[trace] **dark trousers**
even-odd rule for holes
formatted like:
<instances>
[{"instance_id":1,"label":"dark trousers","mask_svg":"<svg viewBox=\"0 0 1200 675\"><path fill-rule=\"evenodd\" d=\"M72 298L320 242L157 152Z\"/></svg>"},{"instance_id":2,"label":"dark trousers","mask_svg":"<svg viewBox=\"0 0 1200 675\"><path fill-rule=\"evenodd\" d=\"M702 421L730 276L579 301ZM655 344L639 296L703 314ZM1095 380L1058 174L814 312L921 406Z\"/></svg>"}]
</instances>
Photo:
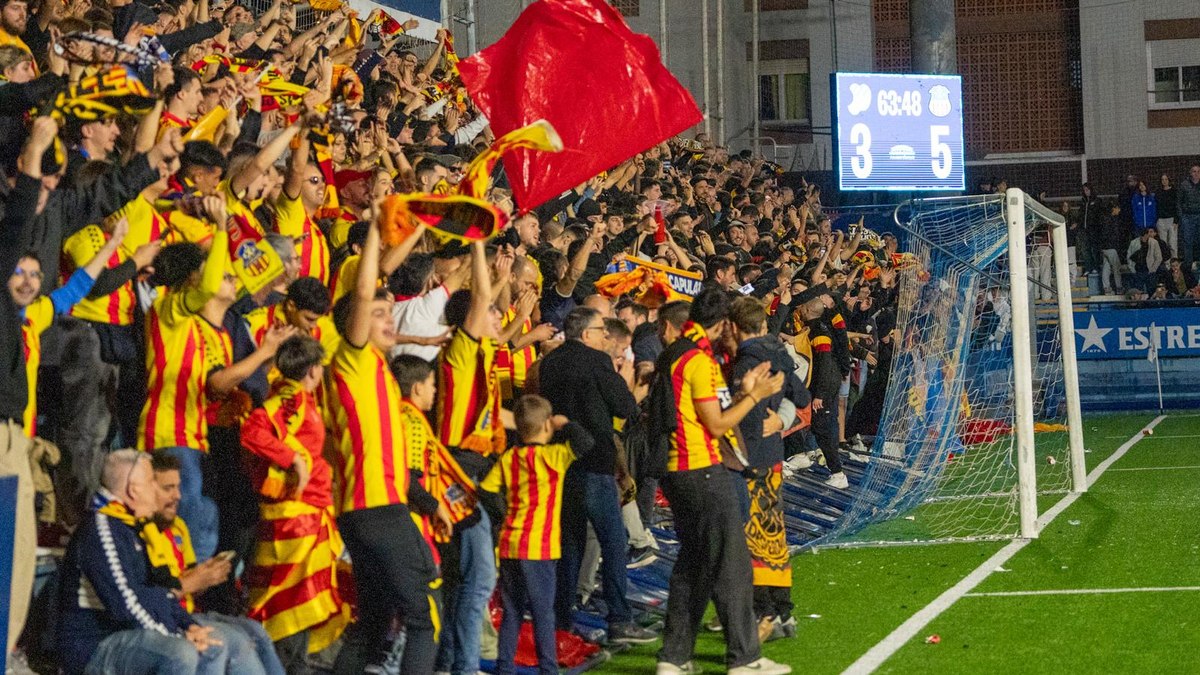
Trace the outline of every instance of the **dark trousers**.
<instances>
[{"instance_id":1,"label":"dark trousers","mask_svg":"<svg viewBox=\"0 0 1200 675\"><path fill-rule=\"evenodd\" d=\"M563 487L562 522L562 556L559 562L557 594L555 606L558 628L569 630L573 624L573 608L580 569L587 540L587 523L591 523L601 549L601 565L600 570L605 602L608 606L608 622L611 627L632 622L632 613L626 597L627 583L628 539L621 516L621 509L615 477L610 475L595 474L573 468L568 471Z\"/></svg>"},{"instance_id":2,"label":"dark trousers","mask_svg":"<svg viewBox=\"0 0 1200 675\"><path fill-rule=\"evenodd\" d=\"M657 477L643 476L636 479L637 488L636 501L643 526L648 529L653 525L656 494L659 482Z\"/></svg>"},{"instance_id":3,"label":"dark trousers","mask_svg":"<svg viewBox=\"0 0 1200 675\"><path fill-rule=\"evenodd\" d=\"M538 669L541 674L554 675L558 673L553 599L556 580L557 560L533 560L501 559L499 583L503 608L503 617L499 632L496 671L497 675L510 675L515 672L515 660L520 629L527 608L532 616L534 641L538 658Z\"/></svg>"},{"instance_id":4,"label":"dark trousers","mask_svg":"<svg viewBox=\"0 0 1200 675\"><path fill-rule=\"evenodd\" d=\"M830 472L837 473L842 471L842 465L840 459L838 437L839 433L837 404L836 399L832 401L826 401L821 410L812 410L812 420L811 424L812 432L826 460L826 465Z\"/></svg>"},{"instance_id":5,"label":"dark trousers","mask_svg":"<svg viewBox=\"0 0 1200 675\"><path fill-rule=\"evenodd\" d=\"M253 557L256 544L256 532L260 517L258 495L242 463L242 448L239 434L240 428L232 427L209 426L210 449L207 462L203 463L203 492L216 506L218 514L217 551L233 550L248 570ZM202 604L207 611L236 616L244 614L246 610L238 588L238 577L232 576L227 581L208 590L202 595Z\"/></svg>"},{"instance_id":6,"label":"dark trousers","mask_svg":"<svg viewBox=\"0 0 1200 675\"><path fill-rule=\"evenodd\" d=\"M791 599L791 588L772 586L755 586L753 590L755 614L757 618L776 617L785 622L791 617L794 605Z\"/></svg>"},{"instance_id":7,"label":"dark trousers","mask_svg":"<svg viewBox=\"0 0 1200 675\"><path fill-rule=\"evenodd\" d=\"M703 469L670 473L660 482L671 507L680 548L669 584L668 609L659 660L679 665L691 660L697 636L709 598L713 600L726 640L726 662L730 669L759 659L760 651L753 602L753 574L742 521L733 486L734 475L720 464Z\"/></svg>"},{"instance_id":8,"label":"dark trousers","mask_svg":"<svg viewBox=\"0 0 1200 675\"><path fill-rule=\"evenodd\" d=\"M382 655L380 650L393 616L400 615L407 631L401 672L407 675L426 675L433 673L440 627L441 589L431 552L422 538L405 505L389 505L344 513L337 522L352 561L358 604L358 619L348 631L345 643L335 663L334 672L339 675L362 675L366 666L379 661Z\"/></svg>"},{"instance_id":9,"label":"dark trousers","mask_svg":"<svg viewBox=\"0 0 1200 675\"><path fill-rule=\"evenodd\" d=\"M275 650L286 673L301 673L307 671L308 631L304 630L282 639L274 643Z\"/></svg>"}]
</instances>

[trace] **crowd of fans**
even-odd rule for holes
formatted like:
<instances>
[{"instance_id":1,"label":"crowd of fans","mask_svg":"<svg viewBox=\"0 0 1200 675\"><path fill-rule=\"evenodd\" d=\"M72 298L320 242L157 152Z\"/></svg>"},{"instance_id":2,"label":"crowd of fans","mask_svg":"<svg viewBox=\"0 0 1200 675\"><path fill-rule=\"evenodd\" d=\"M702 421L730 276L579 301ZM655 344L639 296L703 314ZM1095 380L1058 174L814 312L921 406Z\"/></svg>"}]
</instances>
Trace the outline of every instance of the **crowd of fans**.
<instances>
[{"instance_id":1,"label":"crowd of fans","mask_svg":"<svg viewBox=\"0 0 1200 675\"><path fill-rule=\"evenodd\" d=\"M1094 294L1123 295L1132 300L1200 299L1200 289L1194 271L1200 258L1200 164L1195 164L1177 182L1170 173L1162 173L1156 182L1130 174L1111 198L1103 198L1090 183L1084 183L1079 200L1062 200L1057 203L1057 211L1066 219L1072 282L1081 274L1095 276L1098 284ZM1050 299L1052 263L1048 236L1039 235L1034 238L1030 261L1031 275L1043 284L1035 288L1035 298ZM1004 179L991 178L977 186L981 193L1001 192L1008 187ZM1039 200L1053 208L1053 203L1042 193Z\"/></svg>"},{"instance_id":2,"label":"crowd of fans","mask_svg":"<svg viewBox=\"0 0 1200 675\"><path fill-rule=\"evenodd\" d=\"M571 633L579 609L603 614L611 644L658 642L627 598L627 571L656 561L653 527L667 512L680 548L672 574L658 672L693 673L692 652L707 603L714 601L733 673L790 673L761 655L762 642L796 636L781 491L783 475L813 469L830 491L849 489L841 453L866 451L858 437L876 431L895 341L898 270L909 263L891 235L833 228L816 185L783 186L773 164L714 145L703 135L659 144L544 204L520 206L498 173L485 196L511 222L494 236L470 242L422 222L399 240L388 237L382 199L393 193L453 194L494 137L456 77L452 38L444 31L427 59L396 46L404 27L380 12L364 19L335 8L306 30L278 0L257 18L242 6L202 0L146 5L137 0L0 1L0 159L7 178L0 237L3 263L14 270L0 306L0 473L20 476L7 650L37 666L69 673L300 673L321 666L337 672L477 673L487 634L497 634L496 672L513 672L523 617L533 619L534 663L545 673L590 647ZM1148 217L1144 189L1111 214L1088 196L1070 222L1086 268L1119 269L1121 252L1147 292L1162 260L1167 293L1195 293L1190 269L1200 210L1200 166L1178 201L1181 252L1145 233L1167 217L1163 192ZM38 546L67 547L25 635ZM664 272L632 278L630 268Z\"/></svg>"}]
</instances>

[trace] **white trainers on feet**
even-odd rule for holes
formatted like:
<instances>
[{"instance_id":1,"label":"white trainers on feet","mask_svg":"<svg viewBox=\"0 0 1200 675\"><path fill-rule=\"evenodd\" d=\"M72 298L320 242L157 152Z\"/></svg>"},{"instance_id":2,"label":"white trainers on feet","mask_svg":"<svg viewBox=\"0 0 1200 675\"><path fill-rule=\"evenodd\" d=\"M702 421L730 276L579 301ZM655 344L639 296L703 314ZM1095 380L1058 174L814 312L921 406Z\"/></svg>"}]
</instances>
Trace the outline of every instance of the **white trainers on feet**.
<instances>
[{"instance_id":1,"label":"white trainers on feet","mask_svg":"<svg viewBox=\"0 0 1200 675\"><path fill-rule=\"evenodd\" d=\"M795 473L808 468L812 466L813 460L809 453L799 453L786 460L785 464L785 468Z\"/></svg>"},{"instance_id":2,"label":"white trainers on feet","mask_svg":"<svg viewBox=\"0 0 1200 675\"><path fill-rule=\"evenodd\" d=\"M792 672L791 666L778 663L764 657L745 665L733 668L728 671L729 675L786 675Z\"/></svg>"},{"instance_id":3,"label":"white trainers on feet","mask_svg":"<svg viewBox=\"0 0 1200 675\"><path fill-rule=\"evenodd\" d=\"M657 663L656 671L656 675L695 675L702 673L702 669L692 661L687 662L681 666L661 661Z\"/></svg>"},{"instance_id":4,"label":"white trainers on feet","mask_svg":"<svg viewBox=\"0 0 1200 675\"><path fill-rule=\"evenodd\" d=\"M830 475L828 479L824 482L826 486L837 489L847 490L849 486L848 480L844 472L838 472Z\"/></svg>"}]
</instances>

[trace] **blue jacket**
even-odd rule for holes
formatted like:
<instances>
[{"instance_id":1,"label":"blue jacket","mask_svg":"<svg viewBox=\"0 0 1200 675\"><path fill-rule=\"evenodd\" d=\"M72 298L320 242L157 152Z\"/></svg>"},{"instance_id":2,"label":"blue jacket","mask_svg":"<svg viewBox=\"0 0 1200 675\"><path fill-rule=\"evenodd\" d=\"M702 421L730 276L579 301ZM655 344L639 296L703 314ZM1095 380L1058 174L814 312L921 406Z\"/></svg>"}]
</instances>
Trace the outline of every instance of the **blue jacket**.
<instances>
[{"instance_id":1,"label":"blue jacket","mask_svg":"<svg viewBox=\"0 0 1200 675\"><path fill-rule=\"evenodd\" d=\"M182 636L195 622L167 587L152 585L148 557L138 532L130 526L94 510L81 524L73 536L59 571L59 621L57 632L59 663L66 674L83 673L88 662L102 640L117 632L130 629L146 629L166 635Z\"/></svg>"},{"instance_id":2,"label":"blue jacket","mask_svg":"<svg viewBox=\"0 0 1200 675\"><path fill-rule=\"evenodd\" d=\"M1157 223L1157 202L1155 193L1149 193L1145 195L1135 192L1132 197L1131 207L1135 225L1139 228L1155 227Z\"/></svg>"}]
</instances>

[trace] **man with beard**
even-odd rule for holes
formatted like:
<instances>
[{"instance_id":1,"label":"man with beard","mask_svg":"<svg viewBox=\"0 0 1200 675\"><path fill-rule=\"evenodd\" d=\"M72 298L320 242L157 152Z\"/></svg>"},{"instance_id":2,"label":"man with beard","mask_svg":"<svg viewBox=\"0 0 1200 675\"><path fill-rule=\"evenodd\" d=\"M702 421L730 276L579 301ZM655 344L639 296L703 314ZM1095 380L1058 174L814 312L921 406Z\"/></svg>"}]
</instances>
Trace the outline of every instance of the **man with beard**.
<instances>
[{"instance_id":1,"label":"man with beard","mask_svg":"<svg viewBox=\"0 0 1200 675\"><path fill-rule=\"evenodd\" d=\"M9 0L0 7L0 45L13 45L32 56L31 50L20 37L26 30L28 15L27 1L23 0Z\"/></svg>"}]
</instances>

